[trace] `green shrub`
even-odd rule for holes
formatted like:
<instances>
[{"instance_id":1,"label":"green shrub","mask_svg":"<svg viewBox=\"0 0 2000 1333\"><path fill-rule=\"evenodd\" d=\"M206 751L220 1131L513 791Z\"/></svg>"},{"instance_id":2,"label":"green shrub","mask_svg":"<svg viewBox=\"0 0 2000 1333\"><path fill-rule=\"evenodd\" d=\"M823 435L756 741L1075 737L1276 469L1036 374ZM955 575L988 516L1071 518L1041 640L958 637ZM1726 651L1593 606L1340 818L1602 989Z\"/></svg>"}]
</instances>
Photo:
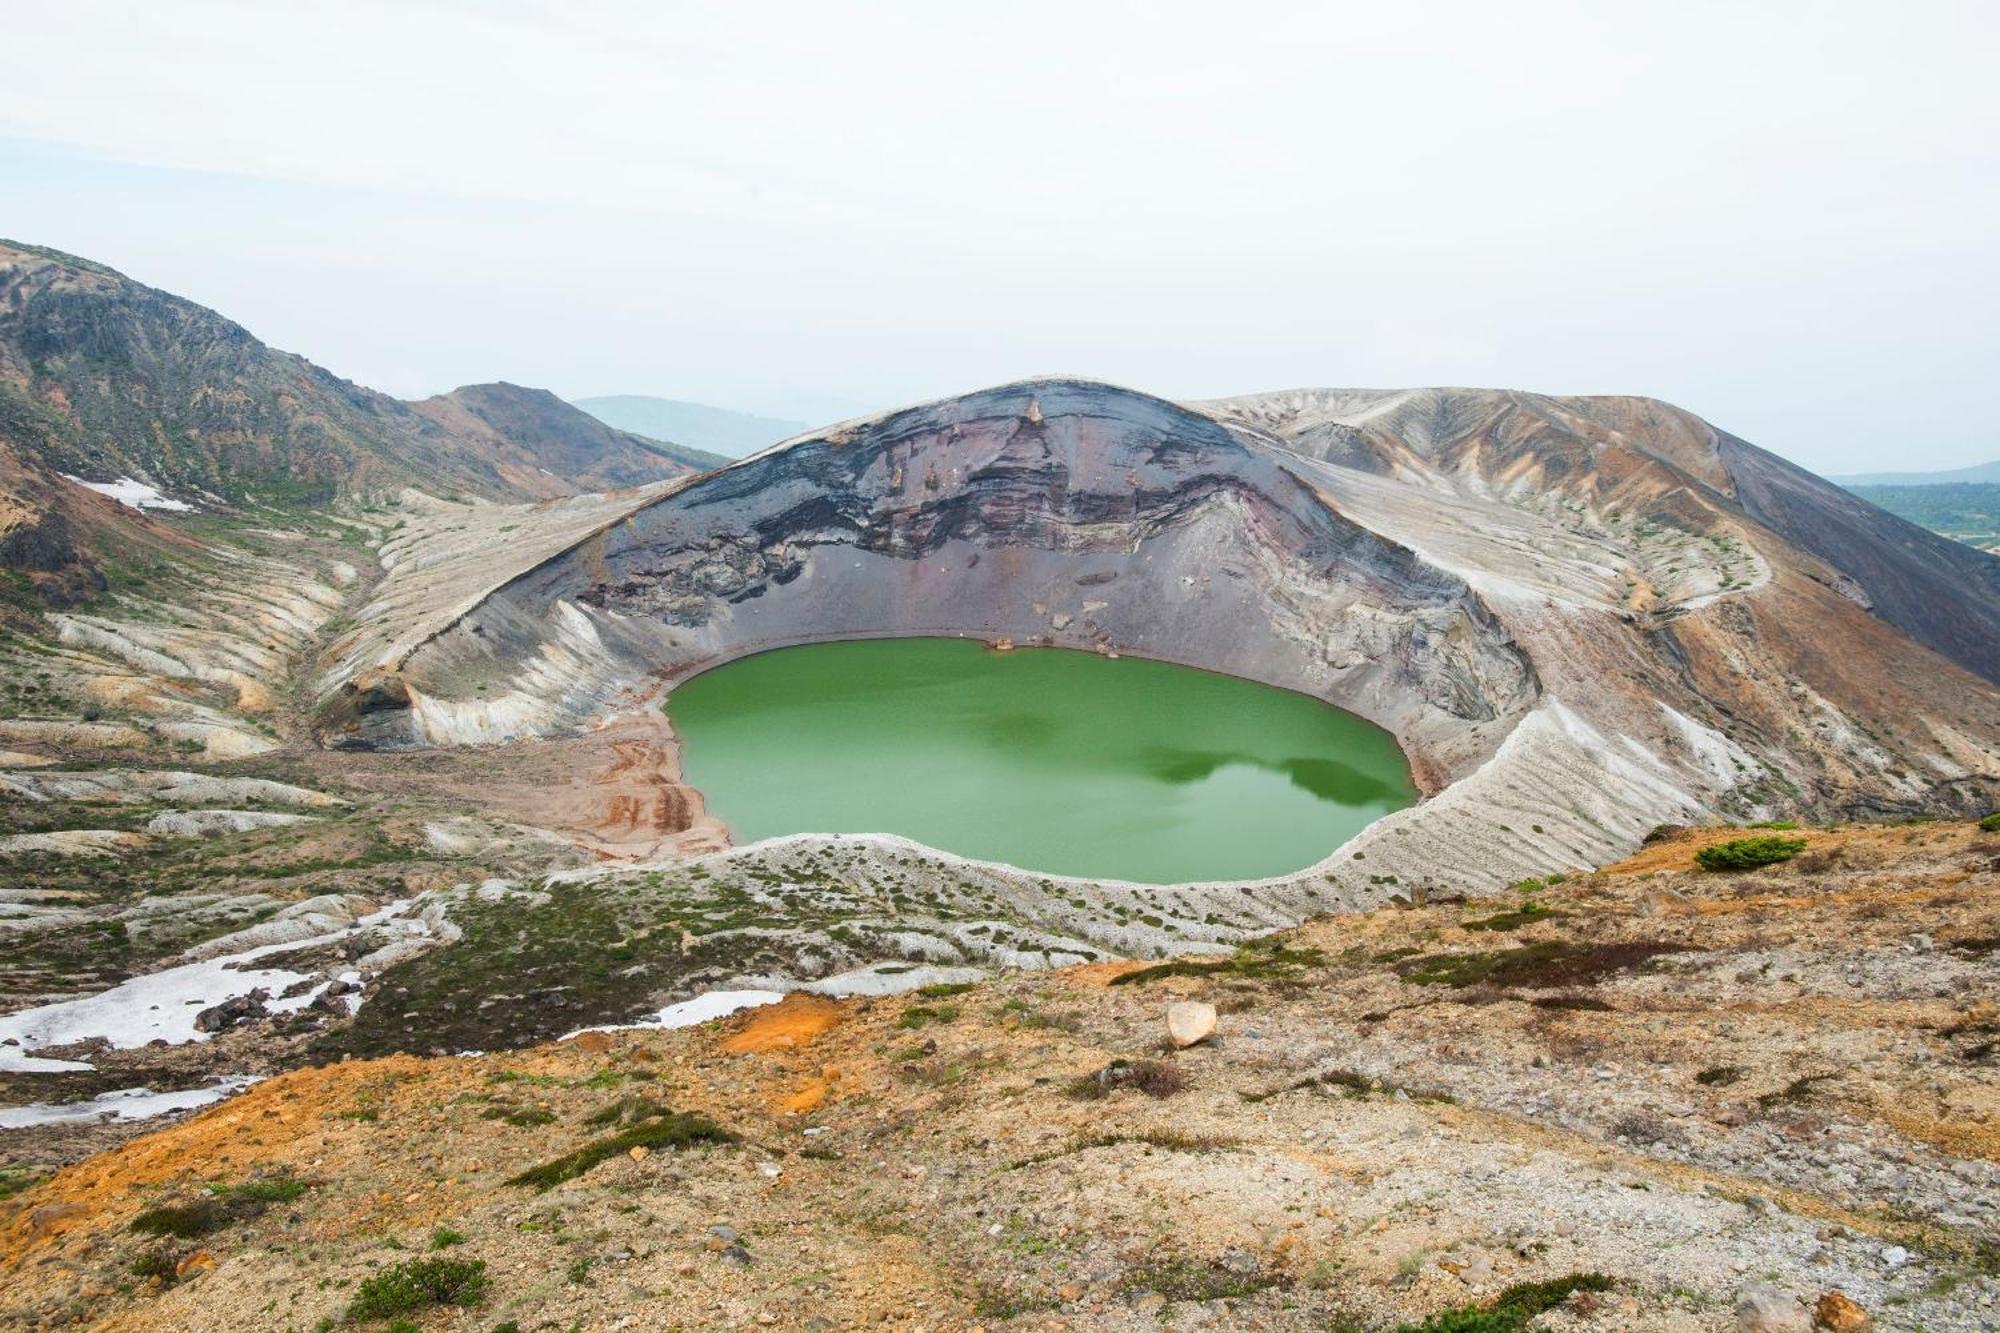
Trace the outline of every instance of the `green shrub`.
<instances>
[{"instance_id":1,"label":"green shrub","mask_svg":"<svg viewBox=\"0 0 2000 1333\"><path fill-rule=\"evenodd\" d=\"M164 1249L156 1249L139 1254L130 1261L129 1270L134 1276L144 1279L158 1279L164 1283L172 1283L177 1276L178 1264L172 1252Z\"/></svg>"},{"instance_id":2,"label":"green shrub","mask_svg":"<svg viewBox=\"0 0 2000 1333\"><path fill-rule=\"evenodd\" d=\"M1808 840L1774 835L1762 835L1731 840L1706 847L1696 853L1695 860L1703 869L1711 871L1736 871L1753 869L1790 860L1806 848Z\"/></svg>"},{"instance_id":3,"label":"green shrub","mask_svg":"<svg viewBox=\"0 0 2000 1333\"><path fill-rule=\"evenodd\" d=\"M248 1181L228 1188L223 1195L233 1204L268 1204L294 1201L303 1196L307 1188L307 1183L287 1175L277 1175Z\"/></svg>"},{"instance_id":4,"label":"green shrub","mask_svg":"<svg viewBox=\"0 0 2000 1333\"><path fill-rule=\"evenodd\" d=\"M131 1230L140 1234L181 1239L196 1239L222 1229L235 1220L219 1200L213 1197L204 1197L185 1204L163 1205L142 1211L131 1224Z\"/></svg>"},{"instance_id":5,"label":"green shrub","mask_svg":"<svg viewBox=\"0 0 2000 1333\"><path fill-rule=\"evenodd\" d=\"M255 1179L232 1186L210 1186L208 1192L185 1203L166 1204L143 1211L131 1224L132 1231L155 1236L195 1240L238 1222L256 1218L274 1204L295 1201L306 1192L308 1184L283 1173Z\"/></svg>"},{"instance_id":6,"label":"green shrub","mask_svg":"<svg viewBox=\"0 0 2000 1333\"><path fill-rule=\"evenodd\" d=\"M483 1114L485 1119L502 1121L513 1126L527 1128L544 1126L556 1122L556 1114L544 1107L522 1107L509 1104L502 1104L491 1107Z\"/></svg>"},{"instance_id":7,"label":"green shrub","mask_svg":"<svg viewBox=\"0 0 2000 1333\"><path fill-rule=\"evenodd\" d=\"M1981 831L1991 833L2000 832L2000 810L1987 815L1978 821L1978 827Z\"/></svg>"},{"instance_id":8,"label":"green shrub","mask_svg":"<svg viewBox=\"0 0 2000 1333\"><path fill-rule=\"evenodd\" d=\"M346 1311L349 1320L387 1319L436 1306L473 1306L483 1298L487 1285L485 1261L444 1258L428 1258L409 1261L375 1273L360 1283Z\"/></svg>"},{"instance_id":9,"label":"green shrub","mask_svg":"<svg viewBox=\"0 0 2000 1333\"><path fill-rule=\"evenodd\" d=\"M944 1024L955 1021L959 1014L959 1007L952 1005L913 1005L904 1010L895 1024L898 1029L917 1030L934 1023Z\"/></svg>"},{"instance_id":10,"label":"green shrub","mask_svg":"<svg viewBox=\"0 0 2000 1333\"><path fill-rule=\"evenodd\" d=\"M667 1111L655 1119L648 1120L609 1137L596 1140L558 1158L528 1169L511 1178L507 1183L543 1191L582 1175L609 1158L629 1152L633 1147L658 1148L678 1148L700 1143L732 1143L736 1137L699 1115Z\"/></svg>"},{"instance_id":11,"label":"green shrub","mask_svg":"<svg viewBox=\"0 0 2000 1333\"><path fill-rule=\"evenodd\" d=\"M1523 1333L1536 1318L1564 1302L1576 1291L1598 1292L1610 1289L1612 1281L1600 1273L1579 1273L1548 1281L1520 1283L1504 1289L1491 1304L1459 1306L1433 1315L1419 1324L1399 1324L1397 1333Z\"/></svg>"},{"instance_id":12,"label":"green shrub","mask_svg":"<svg viewBox=\"0 0 2000 1333\"><path fill-rule=\"evenodd\" d=\"M464 1243L467 1239L466 1235L441 1224L434 1229L431 1236L431 1249L435 1251L444 1249Z\"/></svg>"},{"instance_id":13,"label":"green shrub","mask_svg":"<svg viewBox=\"0 0 2000 1333\"><path fill-rule=\"evenodd\" d=\"M1238 1274L1218 1263L1206 1263L1190 1260L1171 1260L1134 1269L1121 1278L1119 1289L1124 1292L1155 1292L1171 1301L1201 1302L1246 1297L1273 1286L1287 1284L1283 1277L1266 1274Z\"/></svg>"}]
</instances>

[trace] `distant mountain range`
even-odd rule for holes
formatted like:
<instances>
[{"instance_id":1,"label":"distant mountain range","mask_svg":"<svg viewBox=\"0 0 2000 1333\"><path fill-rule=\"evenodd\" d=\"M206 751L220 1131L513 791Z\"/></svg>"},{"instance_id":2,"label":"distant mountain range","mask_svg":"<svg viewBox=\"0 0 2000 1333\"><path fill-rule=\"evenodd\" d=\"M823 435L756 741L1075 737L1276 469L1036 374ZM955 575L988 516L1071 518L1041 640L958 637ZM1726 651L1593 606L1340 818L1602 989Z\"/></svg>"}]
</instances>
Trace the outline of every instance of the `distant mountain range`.
<instances>
[{"instance_id":1,"label":"distant mountain range","mask_svg":"<svg viewBox=\"0 0 2000 1333\"><path fill-rule=\"evenodd\" d=\"M710 469L722 459L608 426L544 391L506 384L472 386L410 404L338 377L299 356L267 346L240 325L200 305L135 281L103 265L43 247L0 241L0 449L17 454L23 466L39 466L88 483L141 482L173 499L221 505L306 503L415 487L436 496L512 501L541 499L662 480Z\"/></svg>"},{"instance_id":2,"label":"distant mountain range","mask_svg":"<svg viewBox=\"0 0 2000 1333\"><path fill-rule=\"evenodd\" d=\"M1924 472L1889 472L1833 476L1827 478L1844 487L1869 486L1914 486L1965 483L2000 483L2000 459L1988 463L1952 470Z\"/></svg>"},{"instance_id":3,"label":"distant mountain range","mask_svg":"<svg viewBox=\"0 0 2000 1333\"><path fill-rule=\"evenodd\" d=\"M612 427L737 459L805 431L816 423L755 415L697 403L644 395L612 395L574 399L571 404Z\"/></svg>"},{"instance_id":4,"label":"distant mountain range","mask_svg":"<svg viewBox=\"0 0 2000 1333\"><path fill-rule=\"evenodd\" d=\"M1989 553L2000 554L2000 483L1980 482L1955 482L1951 483L1910 485L1875 485L1853 484L1846 487L1855 495L1906 520Z\"/></svg>"}]
</instances>

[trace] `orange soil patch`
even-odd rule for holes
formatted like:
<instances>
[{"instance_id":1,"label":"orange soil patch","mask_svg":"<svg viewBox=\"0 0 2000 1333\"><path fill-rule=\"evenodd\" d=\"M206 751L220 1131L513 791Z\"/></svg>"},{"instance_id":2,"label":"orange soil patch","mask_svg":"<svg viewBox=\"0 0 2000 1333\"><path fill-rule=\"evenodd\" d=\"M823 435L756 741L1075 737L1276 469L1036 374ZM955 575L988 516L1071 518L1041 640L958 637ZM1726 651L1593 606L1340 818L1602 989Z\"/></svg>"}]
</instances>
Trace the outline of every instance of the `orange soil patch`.
<instances>
[{"instance_id":1,"label":"orange soil patch","mask_svg":"<svg viewBox=\"0 0 2000 1333\"><path fill-rule=\"evenodd\" d=\"M1875 1108L1881 1120L1903 1133L1955 1156L2000 1162L2000 1123L1962 1119L1955 1115L1947 1119L1928 1117L1891 1106Z\"/></svg>"},{"instance_id":2,"label":"orange soil patch","mask_svg":"<svg viewBox=\"0 0 2000 1333\"><path fill-rule=\"evenodd\" d=\"M1761 836L1769 832L1786 837L1808 837L1807 831L1751 830L1730 826L1692 830L1656 844L1644 847L1630 857L1606 867L1601 874L1626 875L1665 871L1690 871L1696 869L1694 858L1697 851L1709 846L1743 837ZM1811 838L1812 847L1824 846L1827 835L1814 832Z\"/></svg>"},{"instance_id":3,"label":"orange soil patch","mask_svg":"<svg viewBox=\"0 0 2000 1333\"><path fill-rule=\"evenodd\" d=\"M832 1080L826 1077L818 1077L809 1081L791 1093L780 1098L777 1104L780 1111L793 1114L804 1114L819 1109L826 1101L832 1090Z\"/></svg>"},{"instance_id":4,"label":"orange soil patch","mask_svg":"<svg viewBox=\"0 0 2000 1333\"><path fill-rule=\"evenodd\" d=\"M1154 965L1148 962L1129 960L1113 960L1104 962L1077 965L1066 969L1060 974L1063 981L1084 986L1107 987L1116 977Z\"/></svg>"},{"instance_id":5,"label":"orange soil patch","mask_svg":"<svg viewBox=\"0 0 2000 1333\"><path fill-rule=\"evenodd\" d=\"M1645 847L1624 860L1605 866L1598 874L1629 875L1666 871L1691 871L1696 869L1693 857L1701 848L1743 837L1773 835L1808 840L1808 853L1839 848L1886 853L1896 860L1920 843L1936 851L1970 843L1976 835L1973 824L1948 821L1916 824L1866 824L1835 828L1801 828L1793 830L1756 829L1734 826L1696 827Z\"/></svg>"},{"instance_id":6,"label":"orange soil patch","mask_svg":"<svg viewBox=\"0 0 2000 1333\"><path fill-rule=\"evenodd\" d=\"M803 993L793 993L778 1003L755 1009L740 1028L719 1043L719 1049L732 1054L761 1053L804 1046L836 1026L842 1020L842 1008L836 1001Z\"/></svg>"},{"instance_id":7,"label":"orange soil patch","mask_svg":"<svg viewBox=\"0 0 2000 1333\"><path fill-rule=\"evenodd\" d=\"M78 1163L56 1174L33 1193L35 1207L10 1219L0 1237L6 1268L19 1267L29 1248L111 1215L136 1214L148 1188L176 1182L238 1179L273 1162L290 1163L311 1155L304 1140L324 1141L328 1133L327 1113L353 1105L366 1084L397 1080L430 1080L438 1073L438 1063L409 1055L299 1070L261 1084L189 1120Z\"/></svg>"},{"instance_id":8,"label":"orange soil patch","mask_svg":"<svg viewBox=\"0 0 2000 1333\"><path fill-rule=\"evenodd\" d=\"M1676 904L1676 910L1703 916L1728 916L1752 910L1781 909L1798 911L1868 904L1878 904L1920 909L1935 906L1948 906L1962 895L1958 886L1969 876L1946 872L1939 875L1941 887L1902 891L1879 889L1866 889L1808 896L1777 893L1737 899L1701 899L1685 904Z\"/></svg>"}]
</instances>

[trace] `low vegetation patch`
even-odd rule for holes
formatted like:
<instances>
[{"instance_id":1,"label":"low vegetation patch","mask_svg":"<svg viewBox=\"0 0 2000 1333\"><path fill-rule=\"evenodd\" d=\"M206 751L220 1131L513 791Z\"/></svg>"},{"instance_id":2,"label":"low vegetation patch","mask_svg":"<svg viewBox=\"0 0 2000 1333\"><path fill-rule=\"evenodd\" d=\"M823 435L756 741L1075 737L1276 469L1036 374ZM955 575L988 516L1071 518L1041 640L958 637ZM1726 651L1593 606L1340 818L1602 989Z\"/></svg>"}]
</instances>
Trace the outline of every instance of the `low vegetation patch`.
<instances>
[{"instance_id":1,"label":"low vegetation patch","mask_svg":"<svg viewBox=\"0 0 2000 1333\"><path fill-rule=\"evenodd\" d=\"M426 1258L408 1261L377 1272L360 1283L345 1313L353 1321L388 1319L443 1306L469 1307L480 1303L488 1284L485 1261L448 1258Z\"/></svg>"},{"instance_id":2,"label":"low vegetation patch","mask_svg":"<svg viewBox=\"0 0 2000 1333\"><path fill-rule=\"evenodd\" d=\"M2000 812L1995 812L1987 815L1978 821L1978 827L1982 832L1995 833L2000 833Z\"/></svg>"},{"instance_id":3,"label":"low vegetation patch","mask_svg":"<svg viewBox=\"0 0 2000 1333\"><path fill-rule=\"evenodd\" d=\"M217 1232L231 1225L258 1217L275 1203L295 1201L307 1190L307 1183L283 1174L246 1181L234 1186L212 1186L207 1193L182 1203L163 1204L141 1212L130 1225L130 1229L140 1234L193 1240Z\"/></svg>"},{"instance_id":4,"label":"low vegetation patch","mask_svg":"<svg viewBox=\"0 0 2000 1333\"><path fill-rule=\"evenodd\" d=\"M1543 989L1589 986L1615 975L1644 968L1659 956L1686 951L1682 945L1646 941L1593 945L1562 941L1545 941L1510 949L1481 952L1424 955L1397 963L1394 969L1404 980L1421 985L1445 985L1457 988L1481 985Z\"/></svg>"},{"instance_id":5,"label":"low vegetation patch","mask_svg":"<svg viewBox=\"0 0 2000 1333\"><path fill-rule=\"evenodd\" d=\"M670 1109L652 1098L638 1095L628 1095L614 1100L585 1117L584 1123L594 1127L634 1123L671 1114Z\"/></svg>"},{"instance_id":6,"label":"low vegetation patch","mask_svg":"<svg viewBox=\"0 0 2000 1333\"><path fill-rule=\"evenodd\" d=\"M1352 1099L1363 1099L1374 1093L1393 1094L1401 1092L1412 1101L1427 1103L1452 1103L1455 1099L1443 1091L1415 1089L1381 1081L1354 1070L1337 1069L1313 1073L1288 1084L1258 1092L1239 1092L1240 1099L1253 1105L1290 1092L1318 1090L1339 1094Z\"/></svg>"},{"instance_id":7,"label":"low vegetation patch","mask_svg":"<svg viewBox=\"0 0 2000 1333\"><path fill-rule=\"evenodd\" d=\"M1069 1085L1068 1095L1081 1100L1102 1099L1119 1088L1132 1087L1155 1099L1163 1099L1182 1091L1186 1085L1185 1076L1178 1067L1164 1062L1147 1060L1135 1061L1115 1060L1096 1073L1082 1076Z\"/></svg>"},{"instance_id":8,"label":"low vegetation patch","mask_svg":"<svg viewBox=\"0 0 2000 1333\"><path fill-rule=\"evenodd\" d=\"M912 1005L905 1009L898 1018L895 1025L899 1029L918 1030L933 1024L946 1024L956 1020L960 1012L956 1005Z\"/></svg>"},{"instance_id":9,"label":"low vegetation patch","mask_svg":"<svg viewBox=\"0 0 2000 1333\"><path fill-rule=\"evenodd\" d=\"M1292 980L1306 968L1322 965L1325 961L1324 952L1314 948L1292 948L1276 938L1250 941L1227 958L1177 960L1131 971L1112 978L1110 985L1140 984L1175 977L1203 977L1228 976L1267 980Z\"/></svg>"},{"instance_id":10,"label":"low vegetation patch","mask_svg":"<svg viewBox=\"0 0 2000 1333\"><path fill-rule=\"evenodd\" d=\"M1127 1144L1137 1144L1172 1152L1201 1153L1227 1150L1236 1147L1239 1140L1225 1136L1192 1133L1167 1129L1152 1129L1131 1133L1108 1134L1080 1137L1062 1146L1033 1154L1008 1164L1003 1170L1016 1170L1050 1161L1084 1151Z\"/></svg>"},{"instance_id":11,"label":"low vegetation patch","mask_svg":"<svg viewBox=\"0 0 2000 1333\"><path fill-rule=\"evenodd\" d=\"M1783 1088L1757 1097L1757 1104L1761 1110L1770 1111L1780 1106L1804 1101L1812 1096L1820 1084L1832 1080L1836 1075L1827 1073L1804 1076L1794 1079Z\"/></svg>"},{"instance_id":12,"label":"low vegetation patch","mask_svg":"<svg viewBox=\"0 0 2000 1333\"><path fill-rule=\"evenodd\" d=\"M1584 1272L1546 1281L1515 1284L1503 1290L1491 1303L1464 1305L1435 1314L1420 1323L1399 1325L1398 1333L1520 1333L1542 1314L1557 1307L1579 1292L1601 1292L1611 1289L1613 1280L1600 1273Z\"/></svg>"},{"instance_id":13,"label":"low vegetation patch","mask_svg":"<svg viewBox=\"0 0 2000 1333\"><path fill-rule=\"evenodd\" d=\"M1257 1272L1239 1273L1219 1263L1178 1260L1141 1267L1128 1272L1118 1285L1122 1292L1154 1292L1170 1301L1200 1302L1249 1296L1285 1282L1280 1276Z\"/></svg>"},{"instance_id":14,"label":"low vegetation patch","mask_svg":"<svg viewBox=\"0 0 2000 1333\"><path fill-rule=\"evenodd\" d=\"M1754 869L1790 860L1806 849L1807 839L1768 834L1730 840L1702 848L1695 855L1695 860L1703 869L1713 872L1737 871Z\"/></svg>"},{"instance_id":15,"label":"low vegetation patch","mask_svg":"<svg viewBox=\"0 0 2000 1333\"><path fill-rule=\"evenodd\" d=\"M609 1158L630 1152L632 1148L675 1149L701 1144L723 1144L735 1142L735 1136L697 1114L668 1111L605 1138L595 1140L563 1156L531 1168L511 1178L507 1183L543 1191L582 1175Z\"/></svg>"},{"instance_id":16,"label":"low vegetation patch","mask_svg":"<svg viewBox=\"0 0 2000 1333\"><path fill-rule=\"evenodd\" d=\"M1462 928L1469 931L1511 931L1538 921L1561 917L1566 915L1538 903L1528 903L1518 909L1463 923Z\"/></svg>"},{"instance_id":17,"label":"low vegetation patch","mask_svg":"<svg viewBox=\"0 0 2000 1333\"><path fill-rule=\"evenodd\" d=\"M11 1198L37 1184L46 1177L46 1173L32 1168L25 1167L6 1166L0 1168L0 1202Z\"/></svg>"},{"instance_id":18,"label":"low vegetation patch","mask_svg":"<svg viewBox=\"0 0 2000 1333\"><path fill-rule=\"evenodd\" d=\"M133 1276L146 1280L169 1284L175 1281L178 1273L178 1260L172 1251L162 1248L142 1252L129 1262L128 1270Z\"/></svg>"},{"instance_id":19,"label":"low vegetation patch","mask_svg":"<svg viewBox=\"0 0 2000 1333\"><path fill-rule=\"evenodd\" d=\"M530 1128L543 1126L553 1123L558 1119L555 1113L544 1107L501 1104L489 1108L484 1114L484 1119L501 1121L516 1127Z\"/></svg>"}]
</instances>

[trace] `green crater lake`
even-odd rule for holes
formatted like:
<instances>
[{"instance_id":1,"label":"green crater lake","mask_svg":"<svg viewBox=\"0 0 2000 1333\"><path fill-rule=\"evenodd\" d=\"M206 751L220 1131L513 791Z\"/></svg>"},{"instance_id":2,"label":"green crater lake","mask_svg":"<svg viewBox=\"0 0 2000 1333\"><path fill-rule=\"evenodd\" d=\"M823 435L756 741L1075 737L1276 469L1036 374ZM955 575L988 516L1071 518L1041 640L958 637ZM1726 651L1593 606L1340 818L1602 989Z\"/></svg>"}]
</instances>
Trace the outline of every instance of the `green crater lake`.
<instances>
[{"instance_id":1,"label":"green crater lake","mask_svg":"<svg viewBox=\"0 0 2000 1333\"><path fill-rule=\"evenodd\" d=\"M894 833L952 853L1042 872L1158 883L1266 877L1310 866L1374 819L1416 800L1405 759L1390 733L1358 717L1303 695L1167 663L1047 648L994 652L977 640L924 638L837 642L771 651L716 667L677 686L667 699L686 777L740 843L793 833Z\"/></svg>"}]
</instances>

